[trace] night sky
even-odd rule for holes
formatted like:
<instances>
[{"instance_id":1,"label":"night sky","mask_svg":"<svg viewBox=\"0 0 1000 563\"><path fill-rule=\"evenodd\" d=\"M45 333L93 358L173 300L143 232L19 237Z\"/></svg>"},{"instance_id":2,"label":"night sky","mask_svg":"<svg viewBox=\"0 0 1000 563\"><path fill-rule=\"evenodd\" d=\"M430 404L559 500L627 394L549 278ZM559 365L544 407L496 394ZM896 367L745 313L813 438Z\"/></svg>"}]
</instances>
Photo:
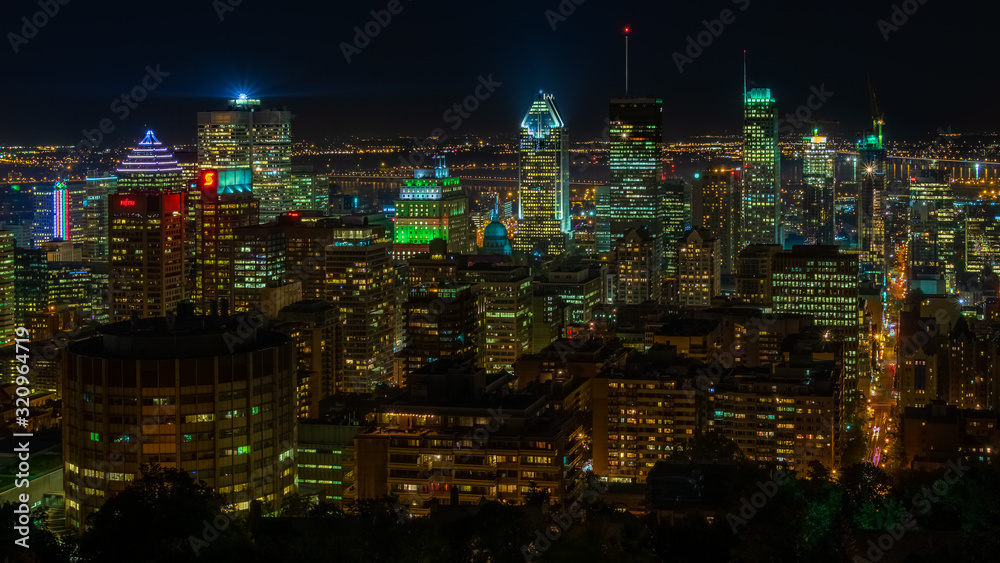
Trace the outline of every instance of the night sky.
<instances>
[{"instance_id":1,"label":"night sky","mask_svg":"<svg viewBox=\"0 0 1000 563\"><path fill-rule=\"evenodd\" d=\"M193 143L197 110L224 109L225 99L244 88L267 106L292 109L295 140L362 134L427 136L436 128L450 128L442 113L474 92L482 75L502 84L455 133L513 133L538 89L553 92L576 141L593 138L603 129L609 97L624 92L624 25L631 25L631 92L664 98L666 140L680 140L696 134L738 132L743 50L748 49L750 86L771 87L783 115L806 103L813 85L834 93L817 114L843 122L831 131L853 134L867 123L865 74L871 72L887 115L887 137L919 138L949 127L956 132L994 131L998 120L995 30L999 3L962 0L908 0L906 7L919 9L885 39L877 20L891 21L893 1L881 0L812 2L767 0L652 1L562 0L576 10L552 27L545 11L559 14L560 0L507 0L500 2L399 0L402 10L348 64L339 44L354 41L355 30L372 20L370 10L385 10L389 0L334 1L193 0L170 2L71 0L14 53L9 32L21 34L22 20L40 11L38 0L5 0L2 9L4 87L0 92L8 116L0 132L0 144L74 143L106 117L116 125L106 145L133 144L149 126L168 144ZM680 74L672 57L726 8L735 18ZM116 98L142 83L148 64L170 74L124 119L110 107Z\"/></svg>"}]
</instances>

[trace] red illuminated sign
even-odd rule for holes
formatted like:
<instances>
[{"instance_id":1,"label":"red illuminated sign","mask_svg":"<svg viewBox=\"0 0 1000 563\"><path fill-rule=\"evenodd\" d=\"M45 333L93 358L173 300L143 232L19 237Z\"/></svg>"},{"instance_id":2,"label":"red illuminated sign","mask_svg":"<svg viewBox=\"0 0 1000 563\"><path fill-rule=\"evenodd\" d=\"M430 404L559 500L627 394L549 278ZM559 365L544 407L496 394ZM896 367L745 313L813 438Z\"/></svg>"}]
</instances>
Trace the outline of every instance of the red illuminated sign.
<instances>
[{"instance_id":1,"label":"red illuminated sign","mask_svg":"<svg viewBox=\"0 0 1000 563\"><path fill-rule=\"evenodd\" d=\"M132 207L136 205L136 201L132 199L122 198L124 199L119 200L119 205L122 207Z\"/></svg>"},{"instance_id":2,"label":"red illuminated sign","mask_svg":"<svg viewBox=\"0 0 1000 563\"><path fill-rule=\"evenodd\" d=\"M213 169L203 170L201 173L201 185L202 189L209 189L218 187L218 171Z\"/></svg>"}]
</instances>

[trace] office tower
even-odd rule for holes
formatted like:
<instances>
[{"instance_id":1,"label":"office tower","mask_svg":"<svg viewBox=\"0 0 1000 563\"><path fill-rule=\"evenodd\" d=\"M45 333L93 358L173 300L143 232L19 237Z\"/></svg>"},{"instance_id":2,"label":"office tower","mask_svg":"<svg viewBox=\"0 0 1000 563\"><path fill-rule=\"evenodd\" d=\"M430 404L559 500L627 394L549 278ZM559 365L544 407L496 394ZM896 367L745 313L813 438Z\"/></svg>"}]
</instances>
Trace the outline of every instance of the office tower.
<instances>
[{"instance_id":1,"label":"office tower","mask_svg":"<svg viewBox=\"0 0 1000 563\"><path fill-rule=\"evenodd\" d=\"M532 279L526 267L488 264L479 263L461 267L458 272L459 283L475 284L474 289L479 297L478 308L481 324L477 340L478 355L476 365L485 368L488 373L497 373L503 370L511 370L517 357L530 352L532 333Z\"/></svg>"},{"instance_id":2,"label":"office tower","mask_svg":"<svg viewBox=\"0 0 1000 563\"><path fill-rule=\"evenodd\" d=\"M325 214L329 212L330 192L330 181L327 175L315 172L313 165L293 165L291 169L288 189L290 210L305 211L319 211Z\"/></svg>"},{"instance_id":3,"label":"office tower","mask_svg":"<svg viewBox=\"0 0 1000 563\"><path fill-rule=\"evenodd\" d=\"M812 315L815 325L829 340L842 342L844 347L844 381L842 387L846 402L844 407L857 408L859 367L858 362L858 341L861 327L859 309L858 254L842 252L835 246L811 246L797 245L789 252L780 252L774 255L772 275L773 309L775 313Z\"/></svg>"},{"instance_id":4,"label":"office tower","mask_svg":"<svg viewBox=\"0 0 1000 563\"><path fill-rule=\"evenodd\" d=\"M396 213L393 234L393 258L404 259L429 252L431 240L440 239L446 241L448 253L470 254L476 246L469 213L469 202L458 178L450 176L443 156L435 158L435 169L415 169L414 178L405 180L395 204Z\"/></svg>"},{"instance_id":5,"label":"office tower","mask_svg":"<svg viewBox=\"0 0 1000 563\"><path fill-rule=\"evenodd\" d=\"M660 193L662 174L663 103L661 99L649 98L617 98L611 100L609 113L610 123L609 157L610 171L609 210L611 235L615 240L631 229L648 226L651 236L659 236L658 213L661 204Z\"/></svg>"},{"instance_id":6,"label":"office tower","mask_svg":"<svg viewBox=\"0 0 1000 563\"><path fill-rule=\"evenodd\" d=\"M231 305L234 300L234 288L237 282L234 272L234 230L240 227L258 224L260 201L255 198L251 188L251 170L229 169L223 170L207 169L202 171L201 178L200 246L197 253L198 259L196 294L203 312L212 311L212 303L221 308L223 301Z\"/></svg>"},{"instance_id":7,"label":"office tower","mask_svg":"<svg viewBox=\"0 0 1000 563\"><path fill-rule=\"evenodd\" d=\"M695 175L696 185L692 195L692 226L700 227L709 231L720 242L721 271L728 274L734 272L737 251L740 220L740 206L739 177L736 170L722 167L709 168Z\"/></svg>"},{"instance_id":8,"label":"office tower","mask_svg":"<svg viewBox=\"0 0 1000 563\"><path fill-rule=\"evenodd\" d=\"M757 88L744 93L743 165L742 218L740 251L748 245L782 244L781 219L780 151L778 143L778 109L769 89Z\"/></svg>"},{"instance_id":9,"label":"office tower","mask_svg":"<svg viewBox=\"0 0 1000 563\"><path fill-rule=\"evenodd\" d=\"M661 260L661 266L668 277L676 278L677 274L676 254L673 247L676 242L692 225L691 203L692 199L691 185L681 179L674 178L663 182L659 188L660 193L656 224L660 230L660 236L656 239L657 247L656 251Z\"/></svg>"},{"instance_id":10,"label":"office tower","mask_svg":"<svg viewBox=\"0 0 1000 563\"><path fill-rule=\"evenodd\" d=\"M33 247L37 248L49 241L56 240L82 242L85 223L85 214L86 184L81 182L58 182L53 185L40 186L34 189L35 212L33 230Z\"/></svg>"},{"instance_id":11,"label":"office tower","mask_svg":"<svg viewBox=\"0 0 1000 563\"><path fill-rule=\"evenodd\" d=\"M414 516L427 516L434 507L446 502L453 506L475 505L484 499L516 504L528 502L532 485L550 492L552 501L566 506L579 496L584 459L584 433L580 418L575 413L546 408L554 399L532 391L509 392L514 379L510 373L496 378L471 363L437 361L410 374L412 384L398 396L378 406L379 416L373 427L356 436L353 469L354 485L348 492L355 502L395 494ZM471 447L466 442L473 433L477 436ZM480 441L481 429L489 428Z\"/></svg>"},{"instance_id":12,"label":"office tower","mask_svg":"<svg viewBox=\"0 0 1000 563\"><path fill-rule=\"evenodd\" d=\"M182 171L171 151L159 141L152 130L147 130L143 139L131 151L127 158L122 161L116 172L119 193L140 191L154 193L183 193L185 185Z\"/></svg>"},{"instance_id":13,"label":"office tower","mask_svg":"<svg viewBox=\"0 0 1000 563\"><path fill-rule=\"evenodd\" d=\"M196 317L190 304L173 319L144 319L105 326L98 336L71 343L66 354L63 413L63 453L67 525L79 533L90 514L140 476L140 464L151 463L178 468L215 489L237 511L248 511L251 501L262 501L277 509L286 495L294 491L296 471L291 462L295 456L295 349L286 336L249 326L246 319Z\"/></svg>"},{"instance_id":14,"label":"office tower","mask_svg":"<svg viewBox=\"0 0 1000 563\"><path fill-rule=\"evenodd\" d=\"M995 273L1000 271L1000 218L1000 202L977 201L965 206L965 257L966 271L973 273L980 273L988 269Z\"/></svg>"},{"instance_id":15,"label":"office tower","mask_svg":"<svg viewBox=\"0 0 1000 563\"><path fill-rule=\"evenodd\" d=\"M605 184L595 185L595 202L594 225L595 253L599 254L610 252L612 249L614 240L611 233L611 187Z\"/></svg>"},{"instance_id":16,"label":"office tower","mask_svg":"<svg viewBox=\"0 0 1000 563\"><path fill-rule=\"evenodd\" d=\"M402 308L405 337L405 347L395 355L395 379L397 385L406 385L408 374L434 361L443 359L463 361L476 358L476 338L479 328L478 297L471 285L440 283L429 286L422 286L409 291L408 298Z\"/></svg>"},{"instance_id":17,"label":"office tower","mask_svg":"<svg viewBox=\"0 0 1000 563\"><path fill-rule=\"evenodd\" d=\"M516 250L544 255L561 253L566 248L566 236L571 230L571 219L569 185L569 141L566 126L556 106L553 95L540 92L521 122L520 137L518 200L518 231L513 244Z\"/></svg>"},{"instance_id":18,"label":"office tower","mask_svg":"<svg viewBox=\"0 0 1000 563\"><path fill-rule=\"evenodd\" d=\"M394 344L396 300L390 243L382 226L341 226L332 229L332 241L325 248L323 298L338 305L343 326L344 366L343 380L337 383L337 392L360 393L371 393L376 385L390 383L392 374L392 357Z\"/></svg>"},{"instance_id":19,"label":"office tower","mask_svg":"<svg viewBox=\"0 0 1000 563\"><path fill-rule=\"evenodd\" d=\"M84 249L84 261L108 262L108 208L109 196L118 191L117 177L110 175L99 175L86 178L86 198L84 204L84 233L83 237Z\"/></svg>"},{"instance_id":20,"label":"office tower","mask_svg":"<svg viewBox=\"0 0 1000 563\"><path fill-rule=\"evenodd\" d=\"M233 310L238 312L253 310L261 310L273 315L274 310L267 310L261 302L264 289L281 287L286 271L286 236L284 226L274 223L264 225L253 225L236 228L233 232Z\"/></svg>"},{"instance_id":21,"label":"office tower","mask_svg":"<svg viewBox=\"0 0 1000 563\"><path fill-rule=\"evenodd\" d=\"M707 307L711 305L711 299L721 294L721 274L720 241L707 230L701 229L693 229L686 232L676 244L676 259L678 266L678 304L690 307Z\"/></svg>"},{"instance_id":22,"label":"office tower","mask_svg":"<svg viewBox=\"0 0 1000 563\"><path fill-rule=\"evenodd\" d=\"M171 311L184 299L185 261L184 196L180 179L180 172L172 156L156 138L152 131L148 131L143 141L131 152L118 169L120 192L109 196L109 248L110 266L109 295L111 320L116 321L128 319L134 314L140 317L164 316Z\"/></svg>"},{"instance_id":23,"label":"office tower","mask_svg":"<svg viewBox=\"0 0 1000 563\"><path fill-rule=\"evenodd\" d=\"M290 128L292 112L280 110L261 110L261 100L248 98L244 93L229 101L228 111L198 112L198 160L202 169L249 169L253 171L252 183L254 192L260 200L260 220L267 222L274 220L277 216L289 210L291 203L288 190L290 179L292 145Z\"/></svg>"},{"instance_id":24,"label":"office tower","mask_svg":"<svg viewBox=\"0 0 1000 563\"><path fill-rule=\"evenodd\" d=\"M713 406L716 418L714 425L724 436L738 443L742 452L752 461L765 464L780 464L804 477L810 462L817 461L829 470L836 468L836 448L840 417L837 404L839 391L835 373L829 370L780 368L777 373L743 368L724 375L715 387Z\"/></svg>"},{"instance_id":25,"label":"office tower","mask_svg":"<svg viewBox=\"0 0 1000 563\"><path fill-rule=\"evenodd\" d=\"M886 150L881 147L879 136L868 135L865 140L859 143L859 155L862 160L862 165L858 171L859 194L856 206L858 218L858 234L861 257L862 278L877 283L884 283L887 272L887 231L886 227L887 215Z\"/></svg>"},{"instance_id":26,"label":"office tower","mask_svg":"<svg viewBox=\"0 0 1000 563\"><path fill-rule=\"evenodd\" d=\"M301 301L282 308L269 328L287 335L295 345L299 365L297 391L297 417L317 419L321 417L321 401L337 393L336 384L341 371L340 342L342 327L337 306L325 301Z\"/></svg>"},{"instance_id":27,"label":"office tower","mask_svg":"<svg viewBox=\"0 0 1000 563\"><path fill-rule=\"evenodd\" d=\"M782 245L750 245L739 252L736 262L736 291L738 298L749 304L765 307L770 306L772 302L772 272L774 255L782 251Z\"/></svg>"},{"instance_id":28,"label":"office tower","mask_svg":"<svg viewBox=\"0 0 1000 563\"><path fill-rule=\"evenodd\" d=\"M818 135L818 130L814 135L804 138L803 176L804 192L802 219L802 233L807 244L831 245L835 244L835 223L834 150L828 147L827 137Z\"/></svg>"},{"instance_id":29,"label":"office tower","mask_svg":"<svg viewBox=\"0 0 1000 563\"><path fill-rule=\"evenodd\" d=\"M911 178L910 191L910 206L909 279L915 280L923 274L943 278L946 291L952 291L954 287L956 266L955 239L956 224L955 197L944 170L923 170L918 177Z\"/></svg>"},{"instance_id":30,"label":"office tower","mask_svg":"<svg viewBox=\"0 0 1000 563\"><path fill-rule=\"evenodd\" d=\"M15 239L13 233L0 229L0 347L10 344L14 338L15 322L15 310L16 306L15 297Z\"/></svg>"},{"instance_id":31,"label":"office tower","mask_svg":"<svg viewBox=\"0 0 1000 563\"><path fill-rule=\"evenodd\" d=\"M359 423L369 411L363 407L337 412L335 417L328 417L323 420L307 419L300 419L297 429L297 442L299 450L295 460L298 466L297 490L304 496L315 497L320 503L331 503L343 509L345 492L351 486L351 476L354 439L357 434L367 428Z\"/></svg>"},{"instance_id":32,"label":"office tower","mask_svg":"<svg viewBox=\"0 0 1000 563\"><path fill-rule=\"evenodd\" d=\"M639 304L649 302L658 302L661 295L661 268L658 260L657 241L650 234L648 229L630 229L616 244L616 281L615 302L621 304Z\"/></svg>"}]
</instances>

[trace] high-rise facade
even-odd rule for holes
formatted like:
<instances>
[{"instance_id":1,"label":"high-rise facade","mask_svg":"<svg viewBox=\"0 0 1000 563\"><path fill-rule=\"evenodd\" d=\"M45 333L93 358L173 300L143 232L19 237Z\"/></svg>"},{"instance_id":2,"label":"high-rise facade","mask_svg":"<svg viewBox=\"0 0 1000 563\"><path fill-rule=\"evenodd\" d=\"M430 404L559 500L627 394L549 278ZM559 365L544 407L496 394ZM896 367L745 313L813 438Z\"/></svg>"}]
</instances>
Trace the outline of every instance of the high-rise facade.
<instances>
[{"instance_id":1,"label":"high-rise facade","mask_svg":"<svg viewBox=\"0 0 1000 563\"><path fill-rule=\"evenodd\" d=\"M835 202L834 151L828 146L827 137L817 134L804 138L803 177L804 191L802 218L802 234L807 244L831 245L835 244Z\"/></svg>"},{"instance_id":2,"label":"high-rise facade","mask_svg":"<svg viewBox=\"0 0 1000 563\"><path fill-rule=\"evenodd\" d=\"M739 179L736 170L722 167L710 168L696 175L697 184L693 191L692 208L692 226L700 227L707 230L720 241L721 272L733 273L738 241L740 218L740 202Z\"/></svg>"},{"instance_id":3,"label":"high-rise facade","mask_svg":"<svg viewBox=\"0 0 1000 563\"><path fill-rule=\"evenodd\" d=\"M510 371L517 357L530 352L532 336L532 279L526 268L515 266L495 266L491 264L476 264L459 270L459 283L477 284L475 288L479 301L477 306L481 320L477 342L478 353L476 365L485 368L488 373L496 373L502 370Z\"/></svg>"},{"instance_id":4,"label":"high-rise facade","mask_svg":"<svg viewBox=\"0 0 1000 563\"><path fill-rule=\"evenodd\" d=\"M170 152L149 131L144 139L121 164L118 170L119 185L124 187L118 194L109 195L109 295L111 321L127 320L134 314L143 317L166 316L184 298L185 262L184 195L180 182L180 170Z\"/></svg>"},{"instance_id":5,"label":"high-rise facade","mask_svg":"<svg viewBox=\"0 0 1000 563\"><path fill-rule=\"evenodd\" d=\"M265 289L279 287L284 279L286 270L286 235L283 226L273 223L265 225L252 225L234 229L233 240L233 310L238 312L266 308L261 302L262 295Z\"/></svg>"},{"instance_id":6,"label":"high-rise facade","mask_svg":"<svg viewBox=\"0 0 1000 563\"><path fill-rule=\"evenodd\" d=\"M1000 215L1000 202L978 201L965 206L965 263L967 272L980 273L988 268L996 274L1000 270L1000 223L997 219Z\"/></svg>"},{"instance_id":7,"label":"high-rise facade","mask_svg":"<svg viewBox=\"0 0 1000 563\"><path fill-rule=\"evenodd\" d=\"M661 203L659 193L662 177L663 101L655 98L617 98L610 101L609 155L610 175L609 204L610 226L613 239L619 237L630 229L648 225L654 236L658 234L657 218Z\"/></svg>"},{"instance_id":8,"label":"high-rise facade","mask_svg":"<svg viewBox=\"0 0 1000 563\"><path fill-rule=\"evenodd\" d=\"M14 338L15 322L14 316L15 308L15 239L13 233L0 229L0 347L10 344Z\"/></svg>"},{"instance_id":9,"label":"high-rise facade","mask_svg":"<svg viewBox=\"0 0 1000 563\"><path fill-rule=\"evenodd\" d=\"M646 229L634 229L627 232L618 242L616 248L616 284L615 299L618 304L639 304L649 302L659 302L661 294L661 270L658 258L657 246L658 242Z\"/></svg>"},{"instance_id":10,"label":"high-rise facade","mask_svg":"<svg viewBox=\"0 0 1000 563\"><path fill-rule=\"evenodd\" d=\"M324 275L324 299L337 304L343 324L344 365L343 378L337 385L338 392L359 393L370 393L376 385L389 383L392 376L392 358L394 349L396 297L394 283L395 279L390 252L391 245L382 226L343 226L333 228L331 242L325 248Z\"/></svg>"},{"instance_id":11,"label":"high-rise facade","mask_svg":"<svg viewBox=\"0 0 1000 563\"><path fill-rule=\"evenodd\" d=\"M540 92L521 123L520 134L519 174L518 197L519 201L518 230L513 245L515 250L545 254L557 254L565 250L567 233L571 230L570 218L568 133L564 122L556 106L553 95Z\"/></svg>"},{"instance_id":12,"label":"high-rise facade","mask_svg":"<svg viewBox=\"0 0 1000 563\"><path fill-rule=\"evenodd\" d=\"M910 192L910 238L908 254L909 260L910 279L915 279L917 274L932 274L943 277L948 292L954 289L956 265L955 239L956 229L955 196L944 170L923 170L920 176L911 178Z\"/></svg>"},{"instance_id":13,"label":"high-rise facade","mask_svg":"<svg viewBox=\"0 0 1000 563\"><path fill-rule=\"evenodd\" d=\"M100 335L70 344L66 358L62 431L67 525L74 531L81 532L89 515L141 475L141 464L152 463L178 468L215 489L234 510L247 511L254 500L276 507L295 489L295 348L286 336L277 333L249 328L245 319L194 317L190 310L180 313L173 324L162 318L114 324L103 327Z\"/></svg>"},{"instance_id":14,"label":"high-rise facade","mask_svg":"<svg viewBox=\"0 0 1000 563\"><path fill-rule=\"evenodd\" d=\"M198 112L198 160L201 169L251 169L253 190L259 199L261 220L270 221L291 208L291 200L288 191L291 172L291 112L283 110L262 110L260 101L241 94L238 98L229 100L229 110Z\"/></svg>"},{"instance_id":15,"label":"high-rise facade","mask_svg":"<svg viewBox=\"0 0 1000 563\"><path fill-rule=\"evenodd\" d=\"M54 184L36 187L33 192L35 206L32 247L37 248L52 240L83 242L85 222L86 183L82 182L65 182L61 181Z\"/></svg>"},{"instance_id":16,"label":"high-rise facade","mask_svg":"<svg viewBox=\"0 0 1000 563\"><path fill-rule=\"evenodd\" d=\"M470 217L469 202L458 177L451 177L442 157L436 157L436 166L433 170L417 169L413 179L405 180L395 204L396 213L393 231L393 256L400 260L430 251L430 242L435 239L441 239L447 242L447 252L465 254L473 252L475 245L475 238Z\"/></svg>"},{"instance_id":17,"label":"high-rise facade","mask_svg":"<svg viewBox=\"0 0 1000 563\"><path fill-rule=\"evenodd\" d=\"M858 144L859 156L862 165L858 167L858 184L859 192L856 205L859 246L861 252L860 265L862 278L879 284L884 283L887 271L887 250L888 244L886 227L887 207L886 164L887 152L882 146L881 125L876 121L876 129Z\"/></svg>"},{"instance_id":18,"label":"high-rise facade","mask_svg":"<svg viewBox=\"0 0 1000 563\"><path fill-rule=\"evenodd\" d=\"M234 300L234 287L237 282L234 272L235 247L234 232L237 228L257 224L259 215L259 201L254 197L251 187L251 173L249 169L233 169L225 170L205 169L201 175L200 247L197 254L198 263L197 296L203 311L210 311L213 303L220 307L224 299L230 306Z\"/></svg>"},{"instance_id":19,"label":"high-rise facade","mask_svg":"<svg viewBox=\"0 0 1000 563\"><path fill-rule=\"evenodd\" d=\"M711 235L710 231L699 229L693 229L686 232L676 244L676 250L678 270L678 303L683 306L692 307L707 307L711 305L711 298L721 294L721 272L720 243L719 239Z\"/></svg>"},{"instance_id":20,"label":"high-rise facade","mask_svg":"<svg viewBox=\"0 0 1000 563\"><path fill-rule=\"evenodd\" d=\"M86 199L84 205L84 220L83 257L85 261L106 262L108 258L108 212L109 196L118 191L118 178L111 175L102 175L86 178Z\"/></svg>"},{"instance_id":21,"label":"high-rise facade","mask_svg":"<svg viewBox=\"0 0 1000 563\"><path fill-rule=\"evenodd\" d=\"M769 89L757 88L744 93L744 120L742 153L743 165L742 222L740 249L752 244L782 244L781 221L780 151L778 143L778 112L775 101Z\"/></svg>"},{"instance_id":22,"label":"high-rise facade","mask_svg":"<svg viewBox=\"0 0 1000 563\"><path fill-rule=\"evenodd\" d=\"M661 258L661 265L668 277L676 277L677 273L676 254L673 250L673 245L692 225L691 204L692 198L691 185L679 178L672 178L660 184L659 207L657 212L658 218L655 224L659 232L657 239L657 253ZM655 235L655 230L651 228Z\"/></svg>"}]
</instances>

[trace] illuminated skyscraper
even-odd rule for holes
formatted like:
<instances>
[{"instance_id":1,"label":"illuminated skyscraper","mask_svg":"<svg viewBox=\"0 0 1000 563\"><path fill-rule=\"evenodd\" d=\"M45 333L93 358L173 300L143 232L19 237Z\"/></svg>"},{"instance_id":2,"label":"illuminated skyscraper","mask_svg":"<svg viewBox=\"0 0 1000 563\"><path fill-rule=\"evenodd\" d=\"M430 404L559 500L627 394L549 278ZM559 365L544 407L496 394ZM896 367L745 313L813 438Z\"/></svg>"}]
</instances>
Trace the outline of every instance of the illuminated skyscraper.
<instances>
[{"instance_id":1,"label":"illuminated skyscraper","mask_svg":"<svg viewBox=\"0 0 1000 563\"><path fill-rule=\"evenodd\" d=\"M108 210L109 196L117 192L118 188L117 177L108 175L88 177L86 181L86 199L84 203L84 242L83 257L84 261L107 262L108 256Z\"/></svg>"},{"instance_id":2,"label":"illuminated skyscraper","mask_svg":"<svg viewBox=\"0 0 1000 563\"><path fill-rule=\"evenodd\" d=\"M242 94L235 99L230 99L228 111L198 112L198 158L201 169L251 169L253 174L252 181L254 192L259 199L261 220L267 223L291 208L291 197L287 190L290 182L292 146L290 128L292 112L280 110L261 110L261 101Z\"/></svg>"},{"instance_id":3,"label":"illuminated skyscraper","mask_svg":"<svg viewBox=\"0 0 1000 563\"><path fill-rule=\"evenodd\" d=\"M520 136L518 231L514 241L514 249L528 252L537 251L543 254L557 254L562 252L566 245L566 234L571 231L570 216L568 134L563 120L556 106L553 95L540 92L521 123Z\"/></svg>"},{"instance_id":4,"label":"illuminated skyscraper","mask_svg":"<svg viewBox=\"0 0 1000 563\"><path fill-rule=\"evenodd\" d=\"M14 312L16 307L15 298L15 288L14 284L15 276L14 260L15 254L15 239L13 233L0 229L0 346L5 346L11 343L14 336L15 325Z\"/></svg>"},{"instance_id":5,"label":"illuminated skyscraper","mask_svg":"<svg viewBox=\"0 0 1000 563\"><path fill-rule=\"evenodd\" d=\"M32 244L35 249L49 241L57 239L65 241L84 242L86 186L84 182L65 182L61 181L54 184L36 187L33 192L35 207Z\"/></svg>"},{"instance_id":6,"label":"illuminated skyscraper","mask_svg":"<svg viewBox=\"0 0 1000 563\"><path fill-rule=\"evenodd\" d=\"M479 263L459 270L460 283L478 284L474 289L479 297L477 308L481 321L477 343L478 353L476 365L481 366L489 373L496 373L502 370L511 370L516 358L530 351L532 332L532 279L525 267Z\"/></svg>"},{"instance_id":7,"label":"illuminated skyscraper","mask_svg":"<svg viewBox=\"0 0 1000 563\"><path fill-rule=\"evenodd\" d=\"M781 244L780 151L778 144L778 113L775 101L769 89L757 88L744 93L743 170L742 224L740 249L752 244Z\"/></svg>"},{"instance_id":8,"label":"illuminated skyscraper","mask_svg":"<svg viewBox=\"0 0 1000 563\"><path fill-rule=\"evenodd\" d=\"M936 273L943 276L947 291L953 291L955 280L956 262L955 243L956 217L954 204L955 197L947 176L943 170L924 170L919 177L911 178L910 193L910 231L909 256L911 281L916 278L916 274Z\"/></svg>"},{"instance_id":9,"label":"illuminated skyscraper","mask_svg":"<svg viewBox=\"0 0 1000 563\"><path fill-rule=\"evenodd\" d=\"M691 185L679 178L673 178L661 183L659 190L656 227L649 230L659 229L660 236L655 236L656 255L660 257L662 266L668 277L675 278L677 273L677 256L674 250L675 243L692 225L691 203L692 199Z\"/></svg>"},{"instance_id":10,"label":"illuminated skyscraper","mask_svg":"<svg viewBox=\"0 0 1000 563\"><path fill-rule=\"evenodd\" d=\"M212 302L221 307L223 299L228 305L233 305L233 292L236 281L234 274L234 232L236 228L257 224L259 215L259 202L253 195L250 184L251 178L250 170L217 170L210 169L202 171L200 184L201 194L200 247L197 254L198 265L197 298L201 303L203 311L210 311Z\"/></svg>"},{"instance_id":11,"label":"illuminated skyscraper","mask_svg":"<svg viewBox=\"0 0 1000 563\"><path fill-rule=\"evenodd\" d=\"M966 270L970 272L979 273L988 268L995 273L1000 271L1000 202L984 201L977 201L965 206L965 256Z\"/></svg>"},{"instance_id":12,"label":"illuminated skyscraper","mask_svg":"<svg viewBox=\"0 0 1000 563\"><path fill-rule=\"evenodd\" d=\"M803 181L805 192L802 219L802 233L807 244L833 245L835 241L835 213L834 152L827 144L827 137L816 134L804 138Z\"/></svg>"},{"instance_id":13,"label":"illuminated skyscraper","mask_svg":"<svg viewBox=\"0 0 1000 563\"><path fill-rule=\"evenodd\" d=\"M119 184L124 189L109 197L110 314L112 321L128 320L133 313L141 317L167 316L184 298L184 211L184 195L180 180L180 170L170 152L161 146L152 131L148 131L144 139L121 164L118 170Z\"/></svg>"},{"instance_id":14,"label":"illuminated skyscraper","mask_svg":"<svg viewBox=\"0 0 1000 563\"><path fill-rule=\"evenodd\" d=\"M265 289L278 287L282 284L286 270L286 235L284 226L275 223L264 225L250 225L234 229L233 286L233 311L240 312L258 308L266 310L270 315L274 313L262 304L258 305Z\"/></svg>"},{"instance_id":15,"label":"illuminated skyscraper","mask_svg":"<svg viewBox=\"0 0 1000 563\"><path fill-rule=\"evenodd\" d=\"M659 235L658 212L661 204L659 189L662 177L663 101L655 98L617 98L610 101L610 136L609 147L610 169L610 195L609 199L612 237L617 238L633 227L648 226L653 237Z\"/></svg>"},{"instance_id":16,"label":"illuminated skyscraper","mask_svg":"<svg viewBox=\"0 0 1000 563\"><path fill-rule=\"evenodd\" d=\"M721 274L720 243L718 238L712 236L709 230L693 229L686 232L676 244L678 271L678 303L683 306L692 307L707 307L711 305L711 298L721 294Z\"/></svg>"},{"instance_id":17,"label":"illuminated skyscraper","mask_svg":"<svg viewBox=\"0 0 1000 563\"><path fill-rule=\"evenodd\" d=\"M376 385L390 383L392 376L396 309L395 278L390 254L391 244L386 237L384 226L348 226L333 227L330 242L325 248L325 259L323 271L324 291L323 298L338 305L343 323L344 363L343 380L336 385L339 392L354 393L370 393Z\"/></svg>"},{"instance_id":18,"label":"illuminated skyscraper","mask_svg":"<svg viewBox=\"0 0 1000 563\"><path fill-rule=\"evenodd\" d=\"M649 302L658 302L661 295L661 268L658 260L657 241L646 229L633 229L626 233L618 242L616 248L616 285L615 298L617 303L626 304L639 304Z\"/></svg>"},{"instance_id":19,"label":"illuminated skyscraper","mask_svg":"<svg viewBox=\"0 0 1000 563\"><path fill-rule=\"evenodd\" d=\"M432 170L416 169L414 179L407 179L401 188L399 199L395 200L396 213L393 234L393 256L400 260L430 251L430 240L444 239L449 253L465 254L473 252L475 245L475 237L470 219L468 200L458 178L450 177L443 157L435 157L436 167Z\"/></svg>"},{"instance_id":20,"label":"illuminated skyscraper","mask_svg":"<svg viewBox=\"0 0 1000 563\"><path fill-rule=\"evenodd\" d=\"M885 120L874 88L869 78L868 87L869 104L872 116L872 128L858 144L860 165L856 168L859 193L856 204L858 239L860 252L860 274L862 279L884 285L889 268L888 262L890 256L895 254L896 245L889 242L893 237L885 222L901 218L888 215L888 194L886 180L887 151L883 147L883 128Z\"/></svg>"},{"instance_id":21,"label":"illuminated skyscraper","mask_svg":"<svg viewBox=\"0 0 1000 563\"><path fill-rule=\"evenodd\" d=\"M721 271L725 273L734 273L740 221L740 203L739 180L736 170L725 168L710 168L694 176L698 183L693 191L692 210L692 224L707 230L715 237L719 239L721 263Z\"/></svg>"}]
</instances>

